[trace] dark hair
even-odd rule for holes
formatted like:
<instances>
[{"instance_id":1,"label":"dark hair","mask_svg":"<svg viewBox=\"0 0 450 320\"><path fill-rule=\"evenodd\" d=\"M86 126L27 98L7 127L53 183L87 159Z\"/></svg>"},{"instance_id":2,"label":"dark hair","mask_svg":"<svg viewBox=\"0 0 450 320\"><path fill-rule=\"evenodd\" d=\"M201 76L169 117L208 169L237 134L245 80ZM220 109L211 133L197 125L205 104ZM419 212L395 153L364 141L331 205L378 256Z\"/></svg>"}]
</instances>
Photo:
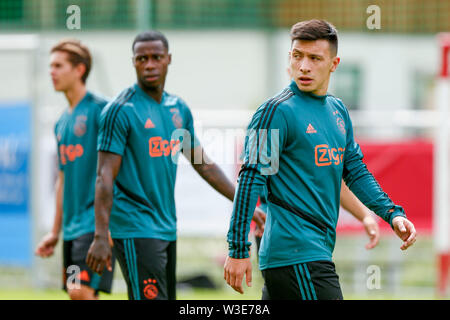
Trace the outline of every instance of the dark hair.
<instances>
[{"instance_id":1,"label":"dark hair","mask_svg":"<svg viewBox=\"0 0 450 320\"><path fill-rule=\"evenodd\" d=\"M92 63L92 58L89 49L78 40L76 39L62 39L59 43L52 47L50 53L57 52L55 51L60 51L68 53L68 59L72 66L76 66L80 64L84 64L86 69L81 79L83 83L85 83L90 72Z\"/></svg>"},{"instance_id":2,"label":"dark hair","mask_svg":"<svg viewBox=\"0 0 450 320\"><path fill-rule=\"evenodd\" d=\"M290 33L291 39L291 44L295 40L310 40L312 41L322 39L327 40L333 50L335 55L337 54L338 44L337 30L332 24L324 20L312 19L314 20L303 21L299 22L292 26Z\"/></svg>"},{"instance_id":3,"label":"dark hair","mask_svg":"<svg viewBox=\"0 0 450 320\"><path fill-rule=\"evenodd\" d=\"M160 32L155 30L148 30L150 31L145 31L137 35L134 40L132 46L132 50L134 54L134 49L135 45L137 42L150 41L156 41L160 40L163 44L166 49L169 50L169 46L167 38Z\"/></svg>"}]
</instances>

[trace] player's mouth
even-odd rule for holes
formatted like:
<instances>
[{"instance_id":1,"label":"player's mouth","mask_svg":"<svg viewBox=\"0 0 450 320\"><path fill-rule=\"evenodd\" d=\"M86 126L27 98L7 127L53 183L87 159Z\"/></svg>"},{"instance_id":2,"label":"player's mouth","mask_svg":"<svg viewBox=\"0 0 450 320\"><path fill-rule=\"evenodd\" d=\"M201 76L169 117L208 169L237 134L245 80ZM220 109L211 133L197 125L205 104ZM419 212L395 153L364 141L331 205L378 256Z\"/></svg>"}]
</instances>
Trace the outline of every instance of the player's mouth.
<instances>
[{"instance_id":1,"label":"player's mouth","mask_svg":"<svg viewBox=\"0 0 450 320\"><path fill-rule=\"evenodd\" d=\"M159 75L145 75L144 78L147 82L153 82L158 80L159 79Z\"/></svg>"},{"instance_id":2,"label":"player's mouth","mask_svg":"<svg viewBox=\"0 0 450 320\"><path fill-rule=\"evenodd\" d=\"M313 79L309 77L305 76L302 76L298 78L301 85L308 85L312 83L313 81Z\"/></svg>"}]
</instances>

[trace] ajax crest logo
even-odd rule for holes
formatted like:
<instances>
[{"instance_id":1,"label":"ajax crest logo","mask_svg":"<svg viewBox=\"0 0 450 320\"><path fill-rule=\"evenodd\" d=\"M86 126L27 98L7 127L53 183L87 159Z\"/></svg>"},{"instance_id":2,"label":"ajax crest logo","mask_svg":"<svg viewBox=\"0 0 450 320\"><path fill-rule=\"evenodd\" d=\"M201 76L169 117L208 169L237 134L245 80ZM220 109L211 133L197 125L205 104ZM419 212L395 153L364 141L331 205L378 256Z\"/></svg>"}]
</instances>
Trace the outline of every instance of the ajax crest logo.
<instances>
[{"instance_id":1,"label":"ajax crest logo","mask_svg":"<svg viewBox=\"0 0 450 320\"><path fill-rule=\"evenodd\" d=\"M170 111L172 114L172 120L176 128L180 129L183 125L183 121L180 115L179 110L178 108L171 108Z\"/></svg>"},{"instance_id":2,"label":"ajax crest logo","mask_svg":"<svg viewBox=\"0 0 450 320\"><path fill-rule=\"evenodd\" d=\"M155 284L156 284L157 281L154 279L148 279L143 281L145 286L143 290L144 295L147 299L151 300L155 299L158 295L158 289Z\"/></svg>"},{"instance_id":3,"label":"ajax crest logo","mask_svg":"<svg viewBox=\"0 0 450 320\"><path fill-rule=\"evenodd\" d=\"M74 131L75 135L79 137L83 136L86 132L86 126L87 116L83 115L79 115L81 116L77 116L76 119L74 127Z\"/></svg>"},{"instance_id":4,"label":"ajax crest logo","mask_svg":"<svg viewBox=\"0 0 450 320\"><path fill-rule=\"evenodd\" d=\"M337 110L333 112L333 116L334 114L336 117L336 123L339 129L344 135L346 134L345 123L343 119L339 117L339 113Z\"/></svg>"},{"instance_id":5,"label":"ajax crest logo","mask_svg":"<svg viewBox=\"0 0 450 320\"><path fill-rule=\"evenodd\" d=\"M337 125L339 129L344 135L346 134L345 123L342 118L340 118L338 117L336 121Z\"/></svg>"}]
</instances>

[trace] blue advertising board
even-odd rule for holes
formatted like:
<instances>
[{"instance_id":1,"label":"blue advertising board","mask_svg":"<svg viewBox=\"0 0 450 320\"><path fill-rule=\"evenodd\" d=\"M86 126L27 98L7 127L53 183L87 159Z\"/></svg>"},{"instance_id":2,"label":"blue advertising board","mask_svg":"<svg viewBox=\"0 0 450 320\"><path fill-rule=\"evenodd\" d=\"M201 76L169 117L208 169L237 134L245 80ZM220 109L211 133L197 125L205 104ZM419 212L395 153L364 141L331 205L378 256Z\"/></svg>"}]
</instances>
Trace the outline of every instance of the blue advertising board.
<instances>
[{"instance_id":1,"label":"blue advertising board","mask_svg":"<svg viewBox=\"0 0 450 320\"><path fill-rule=\"evenodd\" d=\"M31 227L30 182L31 126L31 105L25 102L13 103L0 103L0 265L18 265L27 266L31 265Z\"/></svg>"}]
</instances>

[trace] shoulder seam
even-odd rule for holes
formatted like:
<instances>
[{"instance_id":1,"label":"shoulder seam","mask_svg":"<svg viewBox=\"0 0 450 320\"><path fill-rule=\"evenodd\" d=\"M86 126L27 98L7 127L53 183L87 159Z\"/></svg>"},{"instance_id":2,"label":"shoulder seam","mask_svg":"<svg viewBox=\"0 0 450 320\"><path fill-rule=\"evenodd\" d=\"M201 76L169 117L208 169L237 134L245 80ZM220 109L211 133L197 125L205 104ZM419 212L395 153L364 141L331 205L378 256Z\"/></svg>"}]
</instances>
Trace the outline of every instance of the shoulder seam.
<instances>
[{"instance_id":1,"label":"shoulder seam","mask_svg":"<svg viewBox=\"0 0 450 320\"><path fill-rule=\"evenodd\" d=\"M132 88L130 88L121 94L120 93L119 97L114 100L109 108L111 109L105 117L104 132L103 138L101 144L101 148L109 148L111 144L112 139L112 134L114 130L115 122L118 112L125 103L135 94L135 90Z\"/></svg>"},{"instance_id":2,"label":"shoulder seam","mask_svg":"<svg viewBox=\"0 0 450 320\"><path fill-rule=\"evenodd\" d=\"M273 115L280 104L286 101L291 98L294 94L290 88L286 88L286 89L281 92L281 93L267 101L259 121L259 123L257 127L258 129L262 129L267 128L270 124L273 117Z\"/></svg>"}]
</instances>

